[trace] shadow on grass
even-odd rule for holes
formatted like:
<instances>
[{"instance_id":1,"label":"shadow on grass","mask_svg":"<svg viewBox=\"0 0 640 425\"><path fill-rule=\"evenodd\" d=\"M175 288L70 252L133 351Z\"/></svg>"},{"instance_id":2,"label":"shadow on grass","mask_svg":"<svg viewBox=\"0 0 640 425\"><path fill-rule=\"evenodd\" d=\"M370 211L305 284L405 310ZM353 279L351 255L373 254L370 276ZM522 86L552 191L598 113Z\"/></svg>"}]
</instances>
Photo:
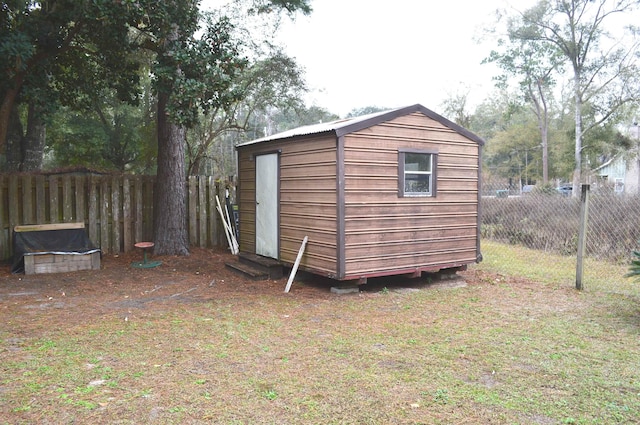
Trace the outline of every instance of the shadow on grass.
<instances>
[{"instance_id":1,"label":"shadow on grass","mask_svg":"<svg viewBox=\"0 0 640 425\"><path fill-rule=\"evenodd\" d=\"M404 292L414 290L421 290L441 288L454 288L467 286L463 277L455 273L424 273L419 277L415 278L404 275L389 276L368 278L366 283L358 285L358 281L340 281L326 277L316 275L303 271L299 271L296 277L296 283L322 291L329 291L333 287L341 288L350 287L358 287L359 292L370 293L393 291ZM284 275L289 275L287 270Z\"/></svg>"}]
</instances>

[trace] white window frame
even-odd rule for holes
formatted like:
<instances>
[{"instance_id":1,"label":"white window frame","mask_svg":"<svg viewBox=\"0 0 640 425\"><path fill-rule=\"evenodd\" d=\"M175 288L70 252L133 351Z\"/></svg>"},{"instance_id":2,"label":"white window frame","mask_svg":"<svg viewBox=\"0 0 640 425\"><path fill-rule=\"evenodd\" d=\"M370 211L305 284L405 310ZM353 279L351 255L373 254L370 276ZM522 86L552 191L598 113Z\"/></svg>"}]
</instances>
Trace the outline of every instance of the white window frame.
<instances>
[{"instance_id":1,"label":"white window frame","mask_svg":"<svg viewBox=\"0 0 640 425\"><path fill-rule=\"evenodd\" d=\"M437 160L438 152L434 150L402 149L402 148L398 150L398 197L436 197L437 165ZM406 177L407 174L420 175L429 175L429 192L407 192L405 187ZM431 166L431 171L411 170L406 170L406 164L405 160L407 154L411 154L426 155L430 156Z\"/></svg>"}]
</instances>

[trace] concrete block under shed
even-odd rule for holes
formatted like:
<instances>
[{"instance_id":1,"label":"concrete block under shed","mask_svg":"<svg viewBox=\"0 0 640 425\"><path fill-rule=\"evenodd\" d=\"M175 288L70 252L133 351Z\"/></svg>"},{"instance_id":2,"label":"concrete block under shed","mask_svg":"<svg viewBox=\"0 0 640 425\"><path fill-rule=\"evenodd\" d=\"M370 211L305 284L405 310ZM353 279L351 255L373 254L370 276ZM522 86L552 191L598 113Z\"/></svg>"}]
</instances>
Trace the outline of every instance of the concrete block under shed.
<instances>
[{"instance_id":1,"label":"concrete block under shed","mask_svg":"<svg viewBox=\"0 0 640 425\"><path fill-rule=\"evenodd\" d=\"M340 295L355 293L359 293L359 286L357 285L347 285L349 286L331 287L330 292L333 293Z\"/></svg>"}]
</instances>

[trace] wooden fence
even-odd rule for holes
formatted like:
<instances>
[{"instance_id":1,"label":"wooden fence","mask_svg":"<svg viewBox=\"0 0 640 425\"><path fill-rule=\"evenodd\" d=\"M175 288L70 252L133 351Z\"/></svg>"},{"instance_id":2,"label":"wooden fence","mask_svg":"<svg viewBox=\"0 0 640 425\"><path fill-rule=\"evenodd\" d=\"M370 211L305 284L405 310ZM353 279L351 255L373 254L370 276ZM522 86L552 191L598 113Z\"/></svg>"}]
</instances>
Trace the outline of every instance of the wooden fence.
<instances>
[{"instance_id":1,"label":"wooden fence","mask_svg":"<svg viewBox=\"0 0 640 425\"><path fill-rule=\"evenodd\" d=\"M12 257L12 238L15 225L84 222L90 238L105 253L111 254L130 251L136 242L152 240L153 222L153 195L155 176L60 174L55 175L0 174L0 261ZM223 203L225 186L207 176L191 176L187 180L188 233L191 246L208 247L224 245L224 232L216 208L215 196L219 195Z\"/></svg>"}]
</instances>

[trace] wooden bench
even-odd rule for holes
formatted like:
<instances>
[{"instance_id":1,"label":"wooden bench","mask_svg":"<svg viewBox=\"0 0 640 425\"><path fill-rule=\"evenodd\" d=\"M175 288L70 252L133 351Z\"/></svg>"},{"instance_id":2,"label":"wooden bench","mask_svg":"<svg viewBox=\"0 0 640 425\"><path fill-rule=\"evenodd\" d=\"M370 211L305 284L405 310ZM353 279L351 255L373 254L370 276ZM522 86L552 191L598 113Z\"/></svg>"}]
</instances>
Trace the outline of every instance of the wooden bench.
<instances>
[{"instance_id":1,"label":"wooden bench","mask_svg":"<svg viewBox=\"0 0 640 425\"><path fill-rule=\"evenodd\" d=\"M47 237L42 237L38 239L37 249L20 252L24 260L24 271L26 275L42 273L56 273L83 270L100 270L100 250L91 246L84 246L79 249L68 249L69 247L54 241L46 244ZM16 239L19 239L22 245L29 245L30 233L35 237L37 231L39 236L43 236L52 231L68 231L76 237L85 236L87 244L82 245L92 245L86 236L84 223L58 223L54 224L32 225L20 225L14 227L14 246L16 246Z\"/></svg>"}]
</instances>

